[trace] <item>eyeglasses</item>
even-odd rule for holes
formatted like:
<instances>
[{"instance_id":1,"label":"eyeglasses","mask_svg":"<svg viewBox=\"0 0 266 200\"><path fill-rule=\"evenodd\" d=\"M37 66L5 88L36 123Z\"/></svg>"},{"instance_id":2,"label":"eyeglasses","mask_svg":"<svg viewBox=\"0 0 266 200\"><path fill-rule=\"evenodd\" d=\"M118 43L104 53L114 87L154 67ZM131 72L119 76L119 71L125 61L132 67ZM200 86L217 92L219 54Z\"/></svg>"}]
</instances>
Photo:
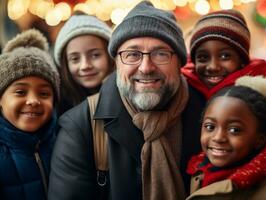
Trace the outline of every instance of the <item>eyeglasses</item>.
<instances>
[{"instance_id":1,"label":"eyeglasses","mask_svg":"<svg viewBox=\"0 0 266 200\"><path fill-rule=\"evenodd\" d=\"M144 55L148 55L153 63L157 65L169 64L171 62L172 56L172 55L176 53L169 50L161 49L159 50L155 50L148 53L144 53L140 51L134 50L127 50L118 52L118 53L120 56L122 63L128 65L138 65L142 62L143 58Z\"/></svg>"}]
</instances>

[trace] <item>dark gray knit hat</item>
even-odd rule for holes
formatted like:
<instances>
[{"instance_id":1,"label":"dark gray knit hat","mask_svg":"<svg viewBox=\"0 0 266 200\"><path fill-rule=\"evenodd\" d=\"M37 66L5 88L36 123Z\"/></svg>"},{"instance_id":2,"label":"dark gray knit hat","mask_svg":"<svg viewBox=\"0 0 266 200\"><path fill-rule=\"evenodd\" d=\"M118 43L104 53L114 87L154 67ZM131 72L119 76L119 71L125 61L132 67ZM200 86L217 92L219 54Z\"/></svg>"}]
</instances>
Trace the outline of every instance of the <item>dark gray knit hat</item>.
<instances>
[{"instance_id":1,"label":"dark gray knit hat","mask_svg":"<svg viewBox=\"0 0 266 200\"><path fill-rule=\"evenodd\" d=\"M60 81L58 72L52 58L48 52L48 44L47 40L42 33L35 29L31 29L17 35L17 36L9 41L3 49L3 53L0 57L0 94L1 96L8 86L13 82L19 79L30 76L37 76L42 78L48 81L52 86L54 90L56 99L59 100L59 87Z\"/></svg>"},{"instance_id":2,"label":"dark gray knit hat","mask_svg":"<svg viewBox=\"0 0 266 200\"><path fill-rule=\"evenodd\" d=\"M170 45L180 58L183 67L186 63L186 48L184 40L182 31L177 24L176 19L173 13L171 12L155 8L149 1L142 1L133 8L119 25L115 29L111 37L108 48L109 53L113 58L117 55L117 51L120 46L126 41L133 38L140 37L144 37L148 36L160 39Z\"/></svg>"}]
</instances>

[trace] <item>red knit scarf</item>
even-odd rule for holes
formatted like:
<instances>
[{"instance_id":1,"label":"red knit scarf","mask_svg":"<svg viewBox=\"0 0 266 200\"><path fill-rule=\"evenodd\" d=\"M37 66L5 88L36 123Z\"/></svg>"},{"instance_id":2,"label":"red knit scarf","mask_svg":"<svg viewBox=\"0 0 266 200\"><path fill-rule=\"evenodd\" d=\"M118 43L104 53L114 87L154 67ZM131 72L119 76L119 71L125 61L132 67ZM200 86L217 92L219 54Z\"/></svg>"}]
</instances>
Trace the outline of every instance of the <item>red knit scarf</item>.
<instances>
[{"instance_id":1,"label":"red knit scarf","mask_svg":"<svg viewBox=\"0 0 266 200\"><path fill-rule=\"evenodd\" d=\"M230 168L223 169L213 166L209 161L206 156L203 152L198 155L194 156L190 161L188 165L187 172L188 174L193 175L197 174L199 172L203 172L204 176L201 187L207 186L212 183L227 179L230 179L235 184L237 188L245 189L250 187L260 182L266 178L266 146L264 149L248 162L243 164L243 165Z\"/></svg>"},{"instance_id":2,"label":"red knit scarf","mask_svg":"<svg viewBox=\"0 0 266 200\"><path fill-rule=\"evenodd\" d=\"M188 82L191 86L199 91L208 99L214 94L221 89L228 86L234 85L236 79L237 79L242 76L247 75L253 76L260 75L266 75L266 61L261 59L254 59L250 61L250 63L240 70L238 70L235 72L230 74L221 82L215 86L211 88L207 88L205 84L201 81L196 73L194 64L192 62L188 62L188 64L181 69L183 74L184 74Z\"/></svg>"}]
</instances>

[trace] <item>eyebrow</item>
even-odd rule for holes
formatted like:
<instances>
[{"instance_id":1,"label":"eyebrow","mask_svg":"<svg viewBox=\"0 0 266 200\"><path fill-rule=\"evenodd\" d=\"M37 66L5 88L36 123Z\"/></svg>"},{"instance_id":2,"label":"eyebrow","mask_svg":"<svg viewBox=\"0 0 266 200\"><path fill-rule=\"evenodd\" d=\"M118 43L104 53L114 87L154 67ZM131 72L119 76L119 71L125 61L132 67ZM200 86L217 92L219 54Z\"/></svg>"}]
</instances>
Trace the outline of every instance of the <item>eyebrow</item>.
<instances>
[{"instance_id":1,"label":"eyebrow","mask_svg":"<svg viewBox=\"0 0 266 200\"><path fill-rule=\"evenodd\" d=\"M238 118L234 119L228 119L227 118L226 123L243 123L243 120L241 120ZM202 121L208 120L215 121L216 123L217 119L215 118L210 116L209 118L208 116L204 118L203 119Z\"/></svg>"},{"instance_id":2,"label":"eyebrow","mask_svg":"<svg viewBox=\"0 0 266 200\"><path fill-rule=\"evenodd\" d=\"M11 87L20 86L29 86L29 84L27 83L22 82L19 82L12 84ZM51 84L47 83L44 83L37 86L45 87L49 87L52 88Z\"/></svg>"},{"instance_id":3,"label":"eyebrow","mask_svg":"<svg viewBox=\"0 0 266 200\"><path fill-rule=\"evenodd\" d=\"M92 48L94 49L90 49L85 52L91 52L97 50L105 50L102 48ZM80 53L76 51L74 51L69 53L68 52L67 56L70 55Z\"/></svg>"}]
</instances>

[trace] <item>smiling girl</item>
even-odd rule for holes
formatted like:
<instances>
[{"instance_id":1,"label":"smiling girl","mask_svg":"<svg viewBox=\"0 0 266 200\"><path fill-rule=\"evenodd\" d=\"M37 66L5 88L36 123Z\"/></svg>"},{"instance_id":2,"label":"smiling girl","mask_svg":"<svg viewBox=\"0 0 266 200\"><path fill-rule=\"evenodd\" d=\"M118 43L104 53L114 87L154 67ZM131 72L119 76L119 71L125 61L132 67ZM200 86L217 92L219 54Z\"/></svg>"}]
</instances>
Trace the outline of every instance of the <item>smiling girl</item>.
<instances>
[{"instance_id":1,"label":"smiling girl","mask_svg":"<svg viewBox=\"0 0 266 200\"><path fill-rule=\"evenodd\" d=\"M103 82L106 78L114 69L114 63L108 54L107 48L111 33L111 28L101 20L94 16L87 15L81 12L78 12L71 16L60 30L55 42L54 53L54 57L62 80L61 89L61 95L59 107L59 114L61 115L67 110L77 105L87 97L98 92Z\"/></svg>"},{"instance_id":2,"label":"smiling girl","mask_svg":"<svg viewBox=\"0 0 266 200\"><path fill-rule=\"evenodd\" d=\"M50 168L50 159L55 138L56 128L56 118L55 107L58 102L59 94L59 75L55 66L51 58L48 53L48 44L46 38L38 31L33 29L24 32L18 35L7 43L0 58L0 107L1 107L0 120L0 198L7 200L27 200L34 199L38 200L45 199L47 195L47 186Z\"/></svg>"},{"instance_id":3,"label":"smiling girl","mask_svg":"<svg viewBox=\"0 0 266 200\"><path fill-rule=\"evenodd\" d=\"M265 122L266 118L266 79L259 77L244 76L236 81L237 86L233 86L222 90L211 98L203 114L201 133L201 144L203 152L191 159L187 171L192 176L191 185L191 194L187 199L191 200L204 199L243 200L265 199L266 189L266 150L265 146L266 136L266 126Z\"/></svg>"}]
</instances>

